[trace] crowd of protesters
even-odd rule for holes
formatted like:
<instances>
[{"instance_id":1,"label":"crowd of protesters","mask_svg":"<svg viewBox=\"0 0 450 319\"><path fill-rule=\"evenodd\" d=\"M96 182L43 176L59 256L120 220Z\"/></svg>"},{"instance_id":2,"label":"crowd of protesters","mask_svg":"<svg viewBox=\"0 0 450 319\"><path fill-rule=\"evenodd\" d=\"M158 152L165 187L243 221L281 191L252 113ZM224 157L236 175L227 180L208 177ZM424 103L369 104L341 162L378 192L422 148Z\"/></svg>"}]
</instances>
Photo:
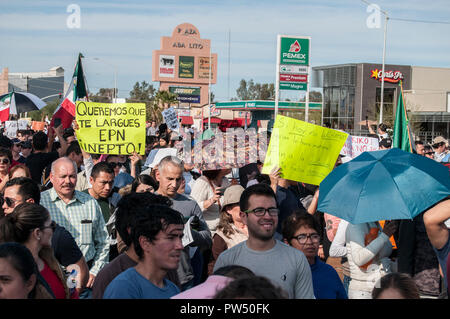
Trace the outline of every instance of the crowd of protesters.
<instances>
[{"instance_id":1,"label":"crowd of protesters","mask_svg":"<svg viewBox=\"0 0 450 319\"><path fill-rule=\"evenodd\" d=\"M387 299L448 298L450 196L411 220L367 223L354 225L317 210L319 187L281 178L281 169L275 167L269 175L261 174L263 162L251 163L239 169L239 178L228 169L201 170L173 155L159 157L151 151L175 147L181 136L153 120L147 131L145 155L88 154L79 146L76 135L78 127L75 121L72 128L48 127L48 133L19 130L13 139L0 134L0 186L1 198L0 227L0 298L65 299L91 298L96 299L231 298L360 299ZM430 145L416 140L415 153L444 164L450 161L450 153L447 140L437 136ZM379 149L390 149L392 144L384 124L378 127ZM373 233L375 238L368 242L364 238ZM340 155L335 166L342 164Z\"/></svg>"}]
</instances>

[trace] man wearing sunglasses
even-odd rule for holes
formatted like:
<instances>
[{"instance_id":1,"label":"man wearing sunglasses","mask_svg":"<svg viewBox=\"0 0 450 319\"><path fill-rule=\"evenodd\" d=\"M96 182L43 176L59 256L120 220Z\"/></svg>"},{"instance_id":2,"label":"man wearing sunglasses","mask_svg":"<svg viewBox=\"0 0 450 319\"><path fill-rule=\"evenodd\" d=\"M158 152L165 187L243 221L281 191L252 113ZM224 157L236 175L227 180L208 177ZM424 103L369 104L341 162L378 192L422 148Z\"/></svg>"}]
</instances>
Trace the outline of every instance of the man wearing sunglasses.
<instances>
[{"instance_id":1,"label":"man wearing sunglasses","mask_svg":"<svg viewBox=\"0 0 450 319\"><path fill-rule=\"evenodd\" d=\"M78 269L77 284L78 294L83 290L86 285L89 278L89 270L86 261L73 236L63 227L55 223L55 226L51 242L55 257L62 266L69 272L73 269ZM32 203L40 203L40 193L39 186L32 179L24 177L19 177L9 180L4 187L4 193L2 199L2 207L5 215L13 212L15 207L25 202Z\"/></svg>"},{"instance_id":2,"label":"man wearing sunglasses","mask_svg":"<svg viewBox=\"0 0 450 319\"><path fill-rule=\"evenodd\" d=\"M444 137L440 136L437 136L433 141L432 148L434 149L435 153L435 160L438 162L445 162L445 163L450 161L450 153L447 149L448 142Z\"/></svg>"},{"instance_id":3,"label":"man wearing sunglasses","mask_svg":"<svg viewBox=\"0 0 450 319\"><path fill-rule=\"evenodd\" d=\"M243 222L248 228L248 240L224 251L218 258L214 267L214 271L222 267L230 265L238 265L243 266L251 270L257 275L266 277L286 291L291 299L314 299L311 271L307 259L302 252L275 239L274 235L278 224L279 209L277 208L276 195L270 186L265 184L256 184L245 189L240 198L240 215Z\"/></svg>"}]
</instances>

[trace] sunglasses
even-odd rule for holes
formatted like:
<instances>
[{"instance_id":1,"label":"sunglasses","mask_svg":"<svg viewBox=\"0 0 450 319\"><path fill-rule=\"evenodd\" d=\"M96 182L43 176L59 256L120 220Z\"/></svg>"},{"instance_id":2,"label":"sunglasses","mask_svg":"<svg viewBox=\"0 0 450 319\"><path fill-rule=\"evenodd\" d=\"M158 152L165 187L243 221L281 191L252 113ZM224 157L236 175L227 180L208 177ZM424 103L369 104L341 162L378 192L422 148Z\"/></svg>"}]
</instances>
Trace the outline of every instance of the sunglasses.
<instances>
[{"instance_id":1,"label":"sunglasses","mask_svg":"<svg viewBox=\"0 0 450 319\"><path fill-rule=\"evenodd\" d=\"M109 166L114 169L116 166L121 167L125 164L118 162L119 163L112 162L107 164L109 165Z\"/></svg>"},{"instance_id":2,"label":"sunglasses","mask_svg":"<svg viewBox=\"0 0 450 319\"><path fill-rule=\"evenodd\" d=\"M8 160L10 159L4 158L0 160L0 163L7 164L11 161Z\"/></svg>"},{"instance_id":3,"label":"sunglasses","mask_svg":"<svg viewBox=\"0 0 450 319\"><path fill-rule=\"evenodd\" d=\"M14 207L17 201L17 200L7 197L1 197L1 204L6 203L7 206L11 208Z\"/></svg>"},{"instance_id":4,"label":"sunglasses","mask_svg":"<svg viewBox=\"0 0 450 319\"><path fill-rule=\"evenodd\" d=\"M45 226L40 229L42 230L47 228L51 228L53 232L55 231L56 227L56 222L52 220L49 226Z\"/></svg>"},{"instance_id":5,"label":"sunglasses","mask_svg":"<svg viewBox=\"0 0 450 319\"><path fill-rule=\"evenodd\" d=\"M423 154L427 155L433 155L436 153L434 152L427 152Z\"/></svg>"}]
</instances>

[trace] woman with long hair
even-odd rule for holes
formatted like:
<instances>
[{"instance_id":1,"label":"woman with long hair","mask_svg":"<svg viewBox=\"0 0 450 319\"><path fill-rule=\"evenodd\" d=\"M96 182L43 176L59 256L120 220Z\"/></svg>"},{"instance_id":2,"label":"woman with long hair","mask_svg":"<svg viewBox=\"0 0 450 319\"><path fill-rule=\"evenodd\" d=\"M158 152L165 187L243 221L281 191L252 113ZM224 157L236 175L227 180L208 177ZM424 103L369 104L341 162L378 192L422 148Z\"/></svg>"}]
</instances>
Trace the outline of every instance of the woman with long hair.
<instances>
[{"instance_id":1,"label":"woman with long hair","mask_svg":"<svg viewBox=\"0 0 450 319\"><path fill-rule=\"evenodd\" d=\"M55 257L51 245L51 241L56 224L55 222L51 220L50 215L46 208L37 204L25 202L17 206L12 213L7 215L1 220L0 227L0 242L17 242L22 244L29 249L33 256L38 268L39 273L45 281L43 285L47 284L50 288L49 295L53 295L56 299L74 299L78 298L78 294L75 289L69 289L66 283L66 279L62 269Z\"/></svg>"}]
</instances>

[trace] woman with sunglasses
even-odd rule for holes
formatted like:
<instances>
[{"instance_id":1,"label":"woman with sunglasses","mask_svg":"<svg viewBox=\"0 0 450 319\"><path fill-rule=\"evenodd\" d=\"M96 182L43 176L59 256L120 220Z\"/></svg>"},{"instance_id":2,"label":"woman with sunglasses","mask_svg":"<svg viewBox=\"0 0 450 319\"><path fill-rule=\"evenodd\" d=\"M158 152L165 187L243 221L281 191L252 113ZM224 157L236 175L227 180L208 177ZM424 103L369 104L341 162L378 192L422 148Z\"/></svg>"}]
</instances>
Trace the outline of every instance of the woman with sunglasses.
<instances>
[{"instance_id":1,"label":"woman with sunglasses","mask_svg":"<svg viewBox=\"0 0 450 319\"><path fill-rule=\"evenodd\" d=\"M9 170L11 166L12 160L12 155L11 151L5 148L0 148L0 191L1 191L6 183L9 179Z\"/></svg>"},{"instance_id":2,"label":"woman with sunglasses","mask_svg":"<svg viewBox=\"0 0 450 319\"><path fill-rule=\"evenodd\" d=\"M30 250L38 267L39 272L43 280L42 285L49 285L50 291L48 292L50 299L52 295L57 299L78 299L78 292L74 289L69 289L66 282L67 279L64 274L63 270L54 256L51 246L51 240L57 224L51 220L50 215L46 208L40 205L31 203L22 203L16 207L12 213L5 216L0 223L0 242L17 242L22 244Z\"/></svg>"},{"instance_id":3,"label":"woman with sunglasses","mask_svg":"<svg viewBox=\"0 0 450 319\"><path fill-rule=\"evenodd\" d=\"M348 298L342 282L335 269L331 266L321 261L318 255L320 241L319 226L313 216L304 211L293 211L293 213L282 221L282 229L283 241L287 244L303 252L309 263L311 268L313 283L314 294L317 299L346 299Z\"/></svg>"}]
</instances>

